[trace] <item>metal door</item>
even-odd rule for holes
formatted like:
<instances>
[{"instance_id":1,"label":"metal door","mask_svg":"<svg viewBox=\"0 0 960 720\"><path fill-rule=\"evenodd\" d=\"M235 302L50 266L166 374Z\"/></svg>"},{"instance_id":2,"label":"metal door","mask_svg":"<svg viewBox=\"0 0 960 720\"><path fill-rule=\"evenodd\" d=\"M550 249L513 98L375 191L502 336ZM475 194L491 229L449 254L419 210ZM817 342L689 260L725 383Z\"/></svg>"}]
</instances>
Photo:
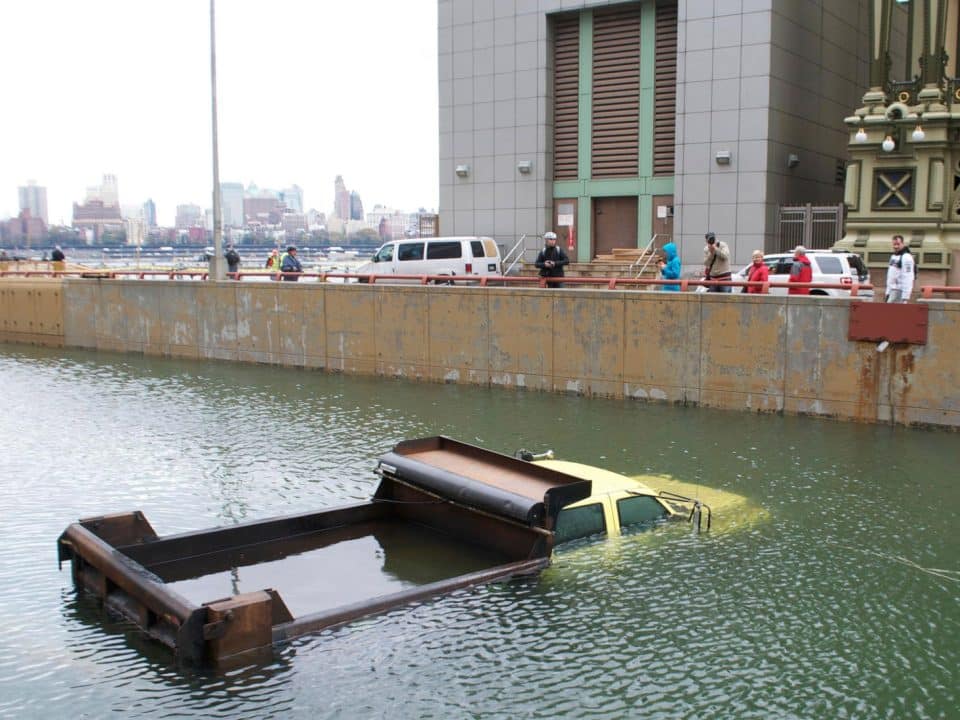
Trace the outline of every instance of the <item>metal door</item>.
<instances>
[{"instance_id":1,"label":"metal door","mask_svg":"<svg viewBox=\"0 0 960 720\"><path fill-rule=\"evenodd\" d=\"M637 248L638 197L634 196L625 197L597 197L593 199L593 255L611 254L614 248Z\"/></svg>"}]
</instances>

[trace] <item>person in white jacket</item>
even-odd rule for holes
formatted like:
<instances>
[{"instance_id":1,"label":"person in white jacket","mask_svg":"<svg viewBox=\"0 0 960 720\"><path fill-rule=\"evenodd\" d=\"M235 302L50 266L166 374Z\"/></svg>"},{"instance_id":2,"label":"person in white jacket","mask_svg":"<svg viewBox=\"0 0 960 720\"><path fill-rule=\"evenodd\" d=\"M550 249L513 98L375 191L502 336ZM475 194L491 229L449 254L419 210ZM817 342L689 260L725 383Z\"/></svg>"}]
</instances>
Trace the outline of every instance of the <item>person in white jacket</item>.
<instances>
[{"instance_id":1,"label":"person in white jacket","mask_svg":"<svg viewBox=\"0 0 960 720\"><path fill-rule=\"evenodd\" d=\"M893 253L890 259L886 282L886 293L885 300L889 303L905 303L909 302L913 288L915 273L915 262L913 257L905 243L902 235L893 235L892 240Z\"/></svg>"}]
</instances>

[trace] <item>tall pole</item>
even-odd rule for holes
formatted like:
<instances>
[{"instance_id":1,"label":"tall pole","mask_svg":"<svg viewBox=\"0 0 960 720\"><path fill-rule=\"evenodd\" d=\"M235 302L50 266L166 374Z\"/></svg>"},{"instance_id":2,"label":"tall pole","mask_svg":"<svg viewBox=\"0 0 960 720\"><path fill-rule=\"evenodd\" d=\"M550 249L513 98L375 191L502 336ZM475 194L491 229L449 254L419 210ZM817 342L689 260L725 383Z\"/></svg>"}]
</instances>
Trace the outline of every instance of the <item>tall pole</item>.
<instances>
[{"instance_id":1,"label":"tall pole","mask_svg":"<svg viewBox=\"0 0 960 720\"><path fill-rule=\"evenodd\" d=\"M213 178L213 221L214 253L211 262L210 279L218 281L225 279L222 235L221 201L221 191L219 179L217 99L215 35L215 0L210 0L210 38L211 60L211 92L212 126Z\"/></svg>"}]
</instances>

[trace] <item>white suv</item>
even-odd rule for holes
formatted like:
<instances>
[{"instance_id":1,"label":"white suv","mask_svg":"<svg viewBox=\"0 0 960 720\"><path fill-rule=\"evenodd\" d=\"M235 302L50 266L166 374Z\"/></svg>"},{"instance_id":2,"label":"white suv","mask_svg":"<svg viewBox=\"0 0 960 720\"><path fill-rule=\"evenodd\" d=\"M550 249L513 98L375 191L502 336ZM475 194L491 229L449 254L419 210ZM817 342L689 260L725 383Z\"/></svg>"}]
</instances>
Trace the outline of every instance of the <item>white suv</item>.
<instances>
[{"instance_id":1,"label":"white suv","mask_svg":"<svg viewBox=\"0 0 960 720\"><path fill-rule=\"evenodd\" d=\"M858 254L846 252L816 251L807 251L806 256L811 261L812 277L811 282L847 285L851 285L855 282L862 284L870 284L870 275ZM769 271L769 282L774 283L788 283L793 259L793 253L779 253L764 255L764 262ZM809 295L843 298L850 298L850 291L836 288L812 288ZM746 281L750 265L732 273L731 281ZM771 287L769 291L771 295L788 295L788 287ZM873 290L858 289L858 297L873 298ZM707 287L701 286L696 289L700 292L706 291ZM733 292L741 292L746 288L733 288Z\"/></svg>"}]
</instances>

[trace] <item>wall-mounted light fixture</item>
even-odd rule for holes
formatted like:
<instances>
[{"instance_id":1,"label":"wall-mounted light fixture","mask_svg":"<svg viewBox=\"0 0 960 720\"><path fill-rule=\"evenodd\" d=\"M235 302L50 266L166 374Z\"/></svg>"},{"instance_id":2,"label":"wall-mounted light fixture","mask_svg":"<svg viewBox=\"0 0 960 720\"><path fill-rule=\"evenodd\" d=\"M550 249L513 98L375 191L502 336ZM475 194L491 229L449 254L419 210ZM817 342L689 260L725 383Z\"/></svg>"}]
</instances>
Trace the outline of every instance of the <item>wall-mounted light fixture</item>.
<instances>
[{"instance_id":1,"label":"wall-mounted light fixture","mask_svg":"<svg viewBox=\"0 0 960 720\"><path fill-rule=\"evenodd\" d=\"M799 165L800 160L798 155L794 153L789 153L787 160L787 168L793 168Z\"/></svg>"},{"instance_id":2,"label":"wall-mounted light fixture","mask_svg":"<svg viewBox=\"0 0 960 720\"><path fill-rule=\"evenodd\" d=\"M731 161L731 154L729 150L721 150L716 152L715 156L715 160L717 164L722 165L729 165Z\"/></svg>"},{"instance_id":3,"label":"wall-mounted light fixture","mask_svg":"<svg viewBox=\"0 0 960 720\"><path fill-rule=\"evenodd\" d=\"M525 174L529 174L532 169L532 162L528 160L523 160L518 162L517 169L520 173Z\"/></svg>"},{"instance_id":4,"label":"wall-mounted light fixture","mask_svg":"<svg viewBox=\"0 0 960 720\"><path fill-rule=\"evenodd\" d=\"M854 137L855 142L862 144L867 142L868 138L865 128L861 125L858 129Z\"/></svg>"},{"instance_id":5,"label":"wall-mounted light fixture","mask_svg":"<svg viewBox=\"0 0 960 720\"><path fill-rule=\"evenodd\" d=\"M894 151L896 144L891 134L887 134L881 145L883 151L888 153Z\"/></svg>"},{"instance_id":6,"label":"wall-mounted light fixture","mask_svg":"<svg viewBox=\"0 0 960 720\"><path fill-rule=\"evenodd\" d=\"M918 113L917 120L917 124L915 128L912 133L911 137L914 142L919 142L925 140L925 133L922 127L922 113Z\"/></svg>"},{"instance_id":7,"label":"wall-mounted light fixture","mask_svg":"<svg viewBox=\"0 0 960 720\"><path fill-rule=\"evenodd\" d=\"M455 172L458 177L468 177L470 170L470 166L467 164L460 164L455 167Z\"/></svg>"}]
</instances>

